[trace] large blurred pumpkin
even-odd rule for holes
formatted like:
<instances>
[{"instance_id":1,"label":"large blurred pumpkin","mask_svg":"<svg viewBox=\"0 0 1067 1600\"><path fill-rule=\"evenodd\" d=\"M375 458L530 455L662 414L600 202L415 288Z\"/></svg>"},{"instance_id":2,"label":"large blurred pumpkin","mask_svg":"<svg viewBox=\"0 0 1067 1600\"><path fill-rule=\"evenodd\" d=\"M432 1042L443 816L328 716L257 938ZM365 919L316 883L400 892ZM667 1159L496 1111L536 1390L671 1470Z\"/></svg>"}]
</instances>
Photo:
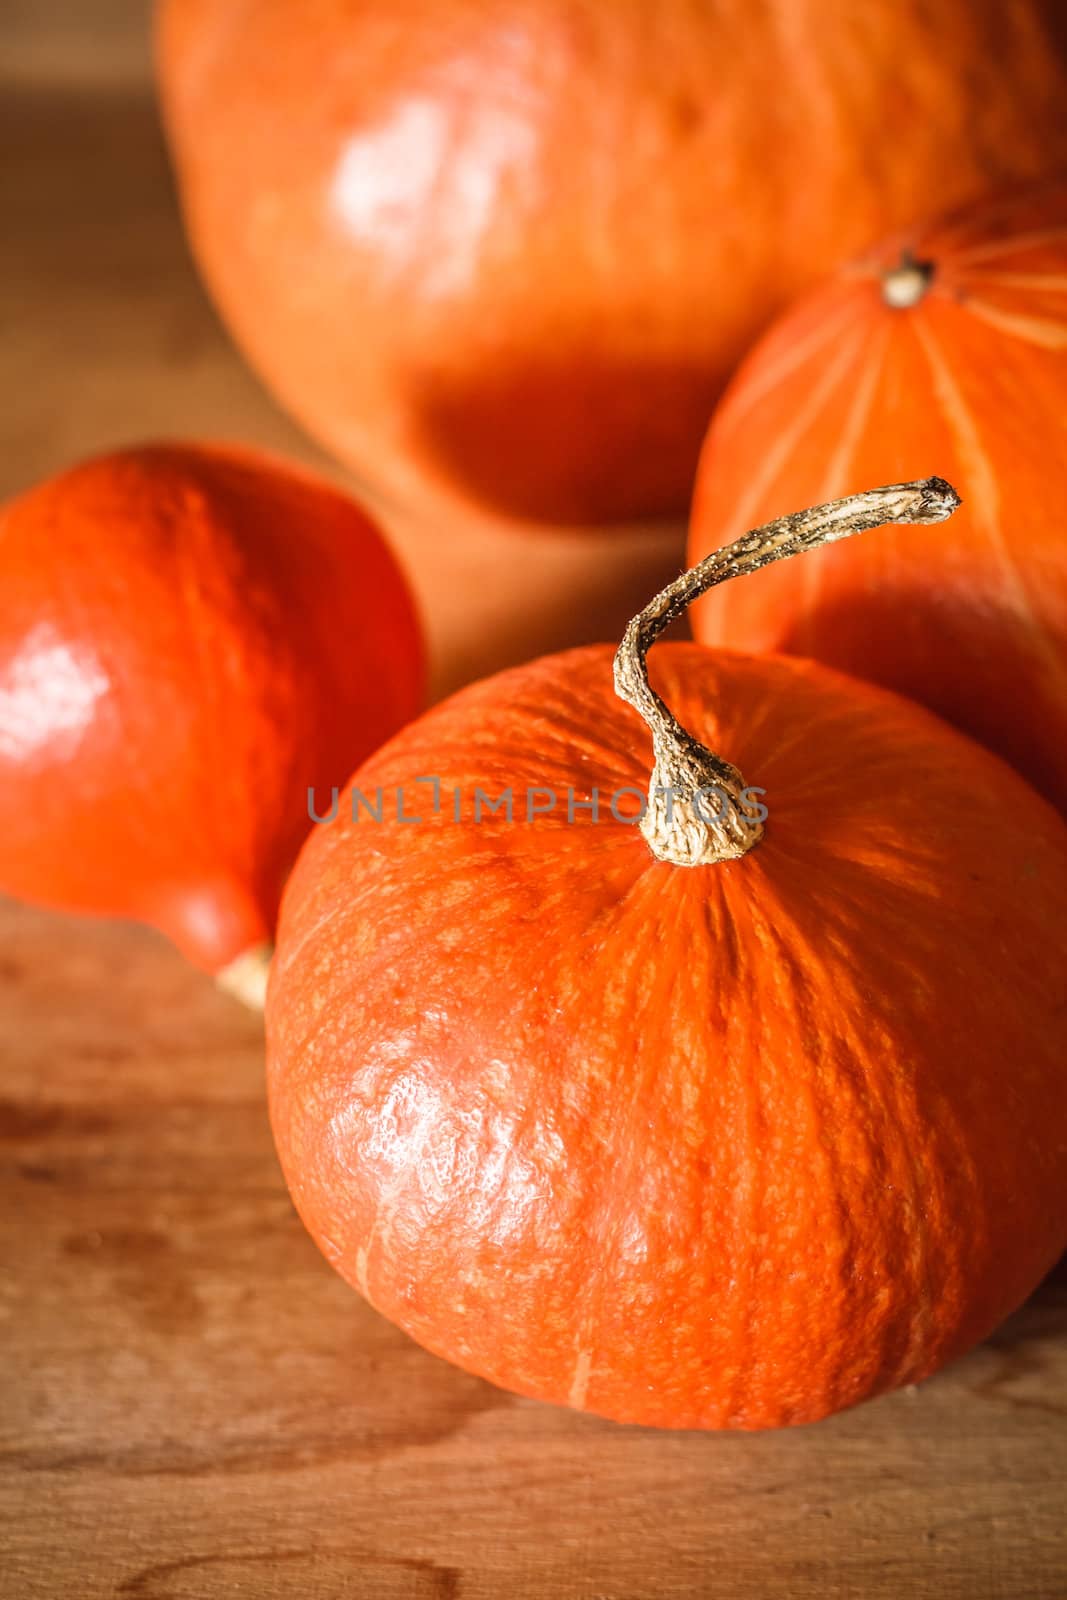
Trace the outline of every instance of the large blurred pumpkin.
<instances>
[{"instance_id":1,"label":"large blurred pumpkin","mask_svg":"<svg viewBox=\"0 0 1067 1600\"><path fill-rule=\"evenodd\" d=\"M684 508L708 414L725 377L755 334L788 298L837 262L892 228L1067 161L1067 21L1057 0L868 0L851 5L816 0L361 0L165 0L158 45L165 111L193 248L235 338L282 401L330 448L395 501L559 522L646 518Z\"/></svg>"}]
</instances>

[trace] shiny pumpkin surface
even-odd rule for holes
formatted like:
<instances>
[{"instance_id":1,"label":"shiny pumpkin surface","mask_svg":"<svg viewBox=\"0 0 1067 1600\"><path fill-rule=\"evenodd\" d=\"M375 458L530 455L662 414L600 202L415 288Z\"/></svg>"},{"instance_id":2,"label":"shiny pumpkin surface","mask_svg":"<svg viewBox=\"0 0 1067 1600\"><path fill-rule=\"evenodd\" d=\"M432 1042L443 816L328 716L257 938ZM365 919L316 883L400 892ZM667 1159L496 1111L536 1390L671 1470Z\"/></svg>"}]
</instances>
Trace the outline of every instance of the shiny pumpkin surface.
<instances>
[{"instance_id":1,"label":"shiny pumpkin surface","mask_svg":"<svg viewBox=\"0 0 1067 1600\"><path fill-rule=\"evenodd\" d=\"M159 15L158 50L164 109L191 241L209 286L240 346L285 405L358 473L404 506L549 522L602 522L684 511L711 405L734 364L777 309L842 259L922 215L1046 173L1067 162L1067 24L1054 1L868 0L861 7L806 0L412 0L166 0Z\"/></svg>"},{"instance_id":2,"label":"shiny pumpkin surface","mask_svg":"<svg viewBox=\"0 0 1067 1600\"><path fill-rule=\"evenodd\" d=\"M350 795L307 841L285 894L267 1007L270 1113L283 1168L302 1218L330 1262L381 1311L433 1351L510 1389L628 1421L679 1427L762 1427L810 1420L926 1374L985 1335L1030 1291L1067 1242L1062 1200L1067 1176L1066 827L1007 767L915 706L809 663L664 644L651 657L653 683L689 729L766 789L767 835L743 860L689 869L656 862L635 826L610 819L610 796L646 786L650 744L640 721L614 697L607 646L546 658L471 687L411 725L363 767L354 782L371 805L382 787L383 821L350 821ZM472 817L476 786L493 798L511 788L515 813ZM525 821L526 789L557 791L556 812ZM420 823L396 821L396 789ZM602 820L577 806L600 790Z\"/></svg>"},{"instance_id":3,"label":"shiny pumpkin surface","mask_svg":"<svg viewBox=\"0 0 1067 1600\"><path fill-rule=\"evenodd\" d=\"M892 242L843 273L781 320L746 361L712 423L700 466L690 541L692 563L748 527L792 508L935 467L960 489L964 506L934 541L917 541L903 528L812 555L799 571L771 570L699 600L693 611L693 632L705 642L810 655L924 702L1007 758L1054 802L1067 809L1067 520L1064 509L1064 426L1067 415L1067 185L1000 204ZM929 272L929 284L913 306L886 304L882 274L899 266L904 249Z\"/></svg>"},{"instance_id":4,"label":"shiny pumpkin surface","mask_svg":"<svg viewBox=\"0 0 1067 1600\"><path fill-rule=\"evenodd\" d=\"M85 463L19 497L0 512L0 891L61 908L130 916L159 927L195 963L215 972L244 951L271 938L284 878L308 829L307 784L343 782L356 765L419 707L423 673L421 635L404 579L378 531L360 509L330 488L251 452L169 445L133 449Z\"/></svg>"}]
</instances>

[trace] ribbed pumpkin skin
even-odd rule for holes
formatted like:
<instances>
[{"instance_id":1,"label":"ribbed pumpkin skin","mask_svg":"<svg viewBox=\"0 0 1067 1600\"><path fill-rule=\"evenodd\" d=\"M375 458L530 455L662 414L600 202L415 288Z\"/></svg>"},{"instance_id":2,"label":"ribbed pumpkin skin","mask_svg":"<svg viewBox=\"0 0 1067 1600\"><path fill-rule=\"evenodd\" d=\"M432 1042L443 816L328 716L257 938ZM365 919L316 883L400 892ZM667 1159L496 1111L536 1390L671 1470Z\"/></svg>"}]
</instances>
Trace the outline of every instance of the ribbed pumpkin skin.
<instances>
[{"instance_id":1,"label":"ribbed pumpkin skin","mask_svg":"<svg viewBox=\"0 0 1067 1600\"><path fill-rule=\"evenodd\" d=\"M813 0L319 0L167 0L160 13L158 52L165 114L192 246L210 287L242 350L286 406L359 474L404 505L550 522L601 522L685 511L710 408L733 365L779 308L841 260L928 212L1044 175L1067 163L1067 25L1055 0L868 0L856 6Z\"/></svg>"},{"instance_id":2,"label":"ribbed pumpkin skin","mask_svg":"<svg viewBox=\"0 0 1067 1600\"><path fill-rule=\"evenodd\" d=\"M1052 800L1067 810L1067 514L1064 491L1064 428L1067 415L1067 185L997 206L886 246L838 277L781 320L746 361L712 423L699 472L690 545L692 563L749 526L799 506L935 469L960 489L964 506L933 540L916 540L905 527L813 554L800 570L768 569L744 584L712 591L693 610L693 631L701 640L755 650L781 649L815 657L924 702L1007 758ZM932 283L919 305L898 310L884 304L880 275L899 261L902 243L935 268Z\"/></svg>"},{"instance_id":3,"label":"ribbed pumpkin skin","mask_svg":"<svg viewBox=\"0 0 1067 1600\"><path fill-rule=\"evenodd\" d=\"M306 844L285 894L267 1008L270 1112L283 1168L302 1218L330 1262L382 1312L430 1349L517 1392L662 1427L759 1428L810 1420L926 1374L982 1337L1039 1281L1066 1242L1067 1020L1062 942L1067 910L1067 828L1004 764L917 708L810 663L664 644L651 657L653 683L688 728L767 790L767 836L744 860L686 870L656 862L635 827L564 810L569 784L583 797L647 783L648 735L613 695L607 646L551 657L471 687L403 731L355 777L366 797L400 786L423 823L349 821L348 799ZM556 818L469 821L475 784L490 793L550 785L562 796ZM416 777L437 775L444 785L439 816ZM453 822L449 788L465 793L467 822Z\"/></svg>"},{"instance_id":4,"label":"ribbed pumpkin skin","mask_svg":"<svg viewBox=\"0 0 1067 1600\"><path fill-rule=\"evenodd\" d=\"M355 766L419 708L423 677L422 636L404 580L380 534L359 508L326 486L251 452L169 445L129 450L86 463L22 495L0 512L0 891L61 908L134 917L158 927L196 964L216 972L245 950L272 937L282 883L308 829L307 785L345 781Z\"/></svg>"}]
</instances>

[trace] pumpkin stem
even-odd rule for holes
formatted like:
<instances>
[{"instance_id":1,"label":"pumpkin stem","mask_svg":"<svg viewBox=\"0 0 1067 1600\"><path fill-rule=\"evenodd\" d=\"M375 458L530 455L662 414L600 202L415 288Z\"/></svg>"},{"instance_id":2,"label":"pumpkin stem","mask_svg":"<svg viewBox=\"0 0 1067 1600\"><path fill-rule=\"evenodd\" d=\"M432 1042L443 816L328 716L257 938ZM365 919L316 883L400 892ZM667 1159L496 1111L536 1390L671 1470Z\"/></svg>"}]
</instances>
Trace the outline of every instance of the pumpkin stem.
<instances>
[{"instance_id":1,"label":"pumpkin stem","mask_svg":"<svg viewBox=\"0 0 1067 1600\"><path fill-rule=\"evenodd\" d=\"M882 293L885 304L894 309L908 309L918 304L926 294L934 275L935 267L933 262L917 260L909 251L904 251L897 265L882 274Z\"/></svg>"},{"instance_id":2,"label":"pumpkin stem","mask_svg":"<svg viewBox=\"0 0 1067 1600\"><path fill-rule=\"evenodd\" d=\"M656 858L682 866L695 866L739 858L759 842L765 830L751 803L746 804L746 783L737 769L701 744L683 728L649 684L646 657L654 641L696 598L720 583L809 550L890 523L924 524L943 521L960 506L960 497L944 479L935 478L878 488L785 516L746 533L704 559L661 591L628 625L614 661L615 692L638 712L652 733L654 761L647 808L639 826Z\"/></svg>"},{"instance_id":3,"label":"pumpkin stem","mask_svg":"<svg viewBox=\"0 0 1067 1600\"><path fill-rule=\"evenodd\" d=\"M252 1011L262 1012L264 1008L269 970L273 952L272 944L261 944L248 948L214 976L218 988L234 997Z\"/></svg>"}]
</instances>

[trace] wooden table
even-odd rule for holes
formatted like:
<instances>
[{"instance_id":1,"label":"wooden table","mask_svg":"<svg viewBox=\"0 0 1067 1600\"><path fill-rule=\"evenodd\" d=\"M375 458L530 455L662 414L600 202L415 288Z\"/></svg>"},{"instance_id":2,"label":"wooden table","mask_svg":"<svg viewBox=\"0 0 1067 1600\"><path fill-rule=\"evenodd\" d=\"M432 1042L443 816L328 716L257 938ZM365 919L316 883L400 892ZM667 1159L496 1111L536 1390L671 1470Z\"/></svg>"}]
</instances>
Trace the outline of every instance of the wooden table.
<instances>
[{"instance_id":1,"label":"wooden table","mask_svg":"<svg viewBox=\"0 0 1067 1600\"><path fill-rule=\"evenodd\" d=\"M0 1590L5 1599L201 1600L206 1597L391 1600L600 1600L708 1596L721 1600L1062 1600L1067 1594L1067 1276L1062 1271L988 1344L934 1382L811 1429L774 1436L676 1436L623 1428L512 1398L429 1357L363 1305L326 1267L296 1222L273 1155L264 1106L260 1026L145 931L54 917L0 904ZM324 465L236 360L200 291L184 250L147 87L143 8L128 0L7 0L0 108L4 192L0 364L0 493L12 492L86 451L160 433L243 437ZM430 617L437 691L514 659L583 639L610 636L680 558L679 530L508 541L392 526Z\"/></svg>"},{"instance_id":2,"label":"wooden table","mask_svg":"<svg viewBox=\"0 0 1067 1600\"><path fill-rule=\"evenodd\" d=\"M11 1599L201 1600L206 1597L391 1600L622 1600L699 1596L750 1600L1061 1600L1067 1592L1067 1272L1060 1272L992 1341L936 1380L814 1427L773 1435L676 1435L629 1429L511 1397L428 1356L363 1304L321 1260L292 1211L273 1153L263 1099L261 1026L146 931L56 917L0 904L0 1339L3 1367L0 1593Z\"/></svg>"}]
</instances>

